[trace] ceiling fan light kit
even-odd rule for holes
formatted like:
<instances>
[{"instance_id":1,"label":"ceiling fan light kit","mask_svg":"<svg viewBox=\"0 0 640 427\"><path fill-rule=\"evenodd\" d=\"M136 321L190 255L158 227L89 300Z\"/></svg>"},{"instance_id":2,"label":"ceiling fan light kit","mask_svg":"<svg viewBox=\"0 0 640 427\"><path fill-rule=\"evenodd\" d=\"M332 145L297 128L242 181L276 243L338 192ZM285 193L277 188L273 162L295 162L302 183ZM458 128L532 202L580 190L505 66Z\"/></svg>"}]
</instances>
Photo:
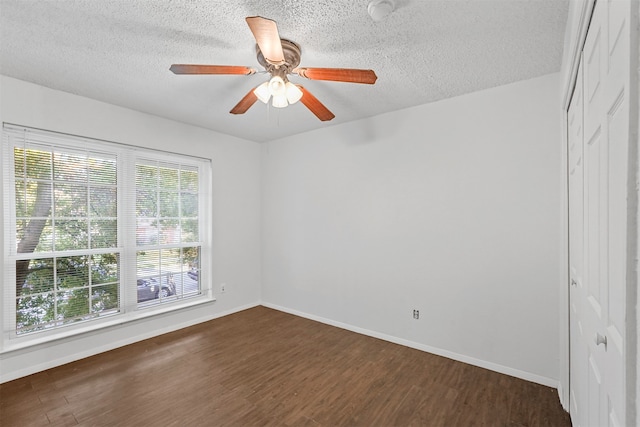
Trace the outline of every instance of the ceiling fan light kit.
<instances>
[{"instance_id":1,"label":"ceiling fan light kit","mask_svg":"<svg viewBox=\"0 0 640 427\"><path fill-rule=\"evenodd\" d=\"M260 101L266 104L269 100L271 96L271 93L269 89L269 82L265 82L253 89L253 92L257 97Z\"/></svg>"},{"instance_id":2,"label":"ceiling fan light kit","mask_svg":"<svg viewBox=\"0 0 640 427\"><path fill-rule=\"evenodd\" d=\"M259 85L247 93L242 99L230 112L234 114L243 114L258 100L266 104L271 98L273 107L282 108L300 101L321 121L327 121L332 119L336 116L307 90L290 82L287 76L293 74L312 80L320 80L367 84L374 84L377 79L374 70L335 68L318 68L298 67L301 55L301 49L297 44L289 40L280 38L276 22L266 18L256 16L245 19L256 40L257 60L271 76L270 80ZM257 71L249 67L240 66L173 64L169 69L175 74L223 74L250 75ZM389 2L393 8L393 3L389 0L382 0L382 3Z\"/></svg>"},{"instance_id":3,"label":"ceiling fan light kit","mask_svg":"<svg viewBox=\"0 0 640 427\"><path fill-rule=\"evenodd\" d=\"M286 89L286 96L289 103L289 104L293 104L299 101L301 98L303 94L301 90L295 85L290 82L285 83Z\"/></svg>"},{"instance_id":4,"label":"ceiling fan light kit","mask_svg":"<svg viewBox=\"0 0 640 427\"><path fill-rule=\"evenodd\" d=\"M273 76L269 82L269 89L270 93L274 96L280 96L285 95L285 85L284 81L281 77L277 76Z\"/></svg>"},{"instance_id":5,"label":"ceiling fan light kit","mask_svg":"<svg viewBox=\"0 0 640 427\"><path fill-rule=\"evenodd\" d=\"M280 95L274 95L273 98L272 102L272 106L276 108L283 108L287 106L288 106L288 101L287 103L286 95L282 94Z\"/></svg>"},{"instance_id":6,"label":"ceiling fan light kit","mask_svg":"<svg viewBox=\"0 0 640 427\"><path fill-rule=\"evenodd\" d=\"M282 108L299 101L304 93L295 85L288 81L285 83L281 77L275 75L270 81L262 83L262 84L255 88L253 92L260 101L266 104L273 96L272 105L277 108Z\"/></svg>"}]
</instances>

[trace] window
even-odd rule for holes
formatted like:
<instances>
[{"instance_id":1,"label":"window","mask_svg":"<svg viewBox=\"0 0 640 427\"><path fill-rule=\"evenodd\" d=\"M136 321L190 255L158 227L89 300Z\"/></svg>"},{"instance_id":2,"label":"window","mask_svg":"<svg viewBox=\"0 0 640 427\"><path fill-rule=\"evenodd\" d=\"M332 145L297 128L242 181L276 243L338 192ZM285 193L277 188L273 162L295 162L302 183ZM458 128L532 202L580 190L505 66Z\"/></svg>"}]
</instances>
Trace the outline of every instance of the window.
<instances>
[{"instance_id":1,"label":"window","mask_svg":"<svg viewBox=\"0 0 640 427\"><path fill-rule=\"evenodd\" d=\"M212 299L207 277L210 248L210 225L204 218L210 218L210 162L206 160L14 126L5 125L3 129L3 154L5 225L5 297L5 321L10 327L9 337L18 339L39 333L43 335L108 324L111 319L120 322Z\"/></svg>"},{"instance_id":2,"label":"window","mask_svg":"<svg viewBox=\"0 0 640 427\"><path fill-rule=\"evenodd\" d=\"M192 166L141 159L136 162L135 182L136 190L136 256L137 278L137 299L139 303L156 304L199 293L199 266L200 248L198 226L198 188L199 176L198 169Z\"/></svg>"}]
</instances>

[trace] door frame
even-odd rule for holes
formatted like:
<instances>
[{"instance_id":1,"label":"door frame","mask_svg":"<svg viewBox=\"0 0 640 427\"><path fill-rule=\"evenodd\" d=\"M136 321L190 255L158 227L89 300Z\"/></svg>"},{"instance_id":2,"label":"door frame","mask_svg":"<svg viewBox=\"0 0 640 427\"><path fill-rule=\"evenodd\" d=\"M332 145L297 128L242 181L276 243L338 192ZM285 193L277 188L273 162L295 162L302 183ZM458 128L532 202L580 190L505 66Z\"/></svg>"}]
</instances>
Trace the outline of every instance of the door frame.
<instances>
[{"instance_id":1,"label":"door frame","mask_svg":"<svg viewBox=\"0 0 640 427\"><path fill-rule=\"evenodd\" d=\"M638 143L640 120L639 60L640 52L638 25L640 21L640 2L631 1L631 10L629 16L630 38L630 65L629 144L627 210L627 272L626 287L625 370L627 374L626 381L626 418L628 425L638 425L640 420L638 409L640 405L640 362L638 358L638 345L640 341L640 332L637 309L640 304L640 294L638 290L640 271L638 260L638 250L640 239L639 216L640 184L640 165ZM562 239L560 243L562 247L560 299L560 358L558 391L561 403L565 410L569 411L570 361L569 289L570 285L569 254L568 170L568 108L575 88L581 54L596 1L609 1L607 0L584 0L570 3L565 38L565 49L561 74L562 142Z\"/></svg>"}]
</instances>

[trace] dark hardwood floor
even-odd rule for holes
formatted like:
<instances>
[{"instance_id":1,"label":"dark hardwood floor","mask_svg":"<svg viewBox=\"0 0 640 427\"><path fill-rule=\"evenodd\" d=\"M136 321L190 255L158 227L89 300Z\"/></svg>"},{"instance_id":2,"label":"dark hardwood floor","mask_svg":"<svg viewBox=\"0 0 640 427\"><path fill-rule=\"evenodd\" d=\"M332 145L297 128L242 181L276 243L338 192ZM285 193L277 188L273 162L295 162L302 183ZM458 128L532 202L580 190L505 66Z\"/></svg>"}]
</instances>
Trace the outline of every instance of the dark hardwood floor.
<instances>
[{"instance_id":1,"label":"dark hardwood floor","mask_svg":"<svg viewBox=\"0 0 640 427\"><path fill-rule=\"evenodd\" d=\"M187 426L419 426L571 426L570 420L559 404L556 390L497 373L262 307L248 310L101 354L0 385L0 425L4 427L50 425Z\"/></svg>"}]
</instances>

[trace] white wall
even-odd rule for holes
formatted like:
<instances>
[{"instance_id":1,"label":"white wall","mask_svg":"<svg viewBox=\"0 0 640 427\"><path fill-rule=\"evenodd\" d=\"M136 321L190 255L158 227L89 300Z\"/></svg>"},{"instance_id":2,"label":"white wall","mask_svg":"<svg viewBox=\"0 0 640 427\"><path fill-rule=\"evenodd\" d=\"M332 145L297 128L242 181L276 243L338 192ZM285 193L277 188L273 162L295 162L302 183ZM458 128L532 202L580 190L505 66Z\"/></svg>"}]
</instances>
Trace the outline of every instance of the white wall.
<instances>
[{"instance_id":1,"label":"white wall","mask_svg":"<svg viewBox=\"0 0 640 427\"><path fill-rule=\"evenodd\" d=\"M559 97L560 75L551 75L269 142L263 145L263 304L557 387L559 357L558 288L562 282L561 251L561 121ZM420 309L420 320L412 319L412 309Z\"/></svg>"},{"instance_id":2,"label":"white wall","mask_svg":"<svg viewBox=\"0 0 640 427\"><path fill-rule=\"evenodd\" d=\"M556 385L558 358L558 286L562 279L559 266L560 202L560 121L558 111L559 75L548 76L308 133L260 145L232 137L0 76L0 121L213 158L214 177L214 291L221 282L229 283L229 292L217 295L215 303L25 350L0 355L0 382L150 336L260 303L268 305L545 384ZM419 321L411 318L413 308L421 310Z\"/></svg>"},{"instance_id":3,"label":"white wall","mask_svg":"<svg viewBox=\"0 0 640 427\"><path fill-rule=\"evenodd\" d=\"M213 167L213 274L214 294L222 282L227 282L227 293L215 295L218 301L168 315L148 319L23 350L0 354L0 382L5 381L121 345L259 304L261 292L260 237L260 184L261 150L259 144L226 135L46 88L0 75L0 121L94 138L211 158Z\"/></svg>"}]
</instances>

